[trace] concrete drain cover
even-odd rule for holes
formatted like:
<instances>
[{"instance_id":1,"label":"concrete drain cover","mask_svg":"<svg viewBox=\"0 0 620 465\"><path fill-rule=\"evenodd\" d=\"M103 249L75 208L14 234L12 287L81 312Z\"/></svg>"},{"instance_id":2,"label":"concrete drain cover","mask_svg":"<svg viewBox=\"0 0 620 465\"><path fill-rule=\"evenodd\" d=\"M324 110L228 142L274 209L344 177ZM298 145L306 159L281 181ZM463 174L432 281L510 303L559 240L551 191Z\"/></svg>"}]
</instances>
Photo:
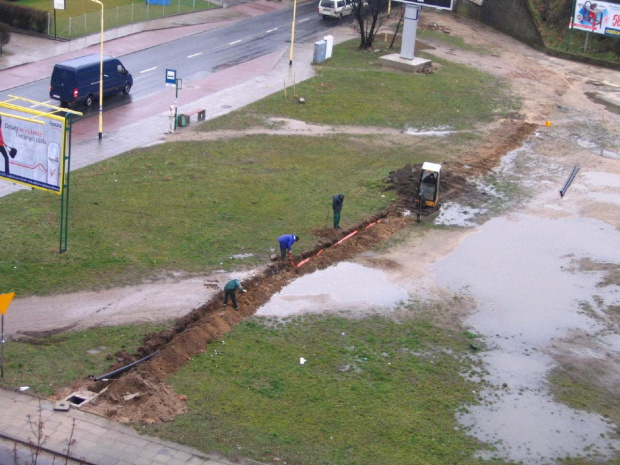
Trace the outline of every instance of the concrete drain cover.
<instances>
[{"instance_id":1,"label":"concrete drain cover","mask_svg":"<svg viewBox=\"0 0 620 465\"><path fill-rule=\"evenodd\" d=\"M97 393L90 391L76 391L69 395L64 401L74 407L79 407L83 405L97 396Z\"/></svg>"}]
</instances>

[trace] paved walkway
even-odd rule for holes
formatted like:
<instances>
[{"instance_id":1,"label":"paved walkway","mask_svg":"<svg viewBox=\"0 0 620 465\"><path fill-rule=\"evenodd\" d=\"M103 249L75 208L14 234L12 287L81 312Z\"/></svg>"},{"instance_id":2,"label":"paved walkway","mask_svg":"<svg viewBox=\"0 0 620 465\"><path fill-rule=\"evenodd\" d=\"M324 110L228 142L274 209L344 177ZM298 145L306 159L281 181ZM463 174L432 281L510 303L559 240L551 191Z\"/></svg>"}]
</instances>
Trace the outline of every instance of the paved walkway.
<instances>
[{"instance_id":1,"label":"paved walkway","mask_svg":"<svg viewBox=\"0 0 620 465\"><path fill-rule=\"evenodd\" d=\"M0 389L0 464L3 459L13 463L13 444L5 440L12 438L27 444L37 440L30 421L41 416L46 449L61 453L66 452L72 429L75 442L71 449L71 455L95 465L146 465L156 464L179 465L228 465L233 463L223 457L204 454L196 450L173 443L138 434L132 429L106 419L73 408L67 412L54 411L52 403L24 393ZM313 42L296 44L293 66L289 66L288 51L275 53L214 74L201 84L202 94L187 94L190 102L179 106L179 113L199 107L207 109L207 118L213 118L242 107L282 89L283 83L288 86L312 77ZM222 9L163 19L106 32L107 51L113 55L121 55L135 51L136 47L146 48L161 42L162 36L169 40L174 36L190 35L256 14L261 14L277 8L289 7L291 3L260 0ZM98 141L96 128L92 131L93 137L72 143L72 171L136 148L165 141L168 128L167 111L146 117L140 114L139 104L106 113L107 130L102 141ZM22 83L44 78L49 74L49 64L40 64L47 59L56 61L87 53L86 48L98 45L99 35L92 36L70 42L59 42L13 33L12 44L5 48L9 53L0 59L0 90ZM0 197L25 188L8 182L0 182ZM331 30L335 44L351 36L351 32L344 28ZM41 457L38 465L53 464L53 458ZM235 458L235 464L256 464L257 462ZM164 34L153 34L152 29L171 28ZM88 118L86 124L96 124L96 118ZM27 452L21 451L20 457L30 457Z\"/></svg>"},{"instance_id":2,"label":"paved walkway","mask_svg":"<svg viewBox=\"0 0 620 465\"><path fill-rule=\"evenodd\" d=\"M239 464L243 465L258 464L254 461L236 458L234 463L222 456L211 454L204 454L192 448L137 433L132 429L101 417L72 408L66 412L54 411L54 403L26 394L0 389L0 438L16 438L25 443L37 443L37 435L34 431L40 423L42 428L43 449L66 454L69 438L75 440L69 451L75 461L68 462L101 465L228 465ZM3 456L0 450L0 464L3 457L12 458L13 445L8 441L0 441L0 447L5 449ZM51 455L45 453L39 464L53 463ZM31 457L22 452L19 457ZM56 457L56 463L65 463L60 461Z\"/></svg>"}]
</instances>

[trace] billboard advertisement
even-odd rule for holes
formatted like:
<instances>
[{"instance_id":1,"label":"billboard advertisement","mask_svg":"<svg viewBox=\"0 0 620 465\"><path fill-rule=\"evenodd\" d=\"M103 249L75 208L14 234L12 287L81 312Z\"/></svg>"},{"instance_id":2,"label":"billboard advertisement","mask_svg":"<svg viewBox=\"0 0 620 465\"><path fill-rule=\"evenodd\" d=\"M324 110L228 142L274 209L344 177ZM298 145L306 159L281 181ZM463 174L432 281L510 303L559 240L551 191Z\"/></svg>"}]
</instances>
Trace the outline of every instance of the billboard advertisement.
<instances>
[{"instance_id":1,"label":"billboard advertisement","mask_svg":"<svg viewBox=\"0 0 620 465\"><path fill-rule=\"evenodd\" d=\"M431 7L436 9L440 9L453 10L453 0L393 0L398 1L406 5L410 5L427 7Z\"/></svg>"},{"instance_id":2,"label":"billboard advertisement","mask_svg":"<svg viewBox=\"0 0 620 465\"><path fill-rule=\"evenodd\" d=\"M577 0L574 15L570 26L575 29L611 36L620 36L620 4L607 2L596 2Z\"/></svg>"},{"instance_id":3,"label":"billboard advertisement","mask_svg":"<svg viewBox=\"0 0 620 465\"><path fill-rule=\"evenodd\" d=\"M63 156L65 152L65 118L51 114L34 118L14 117L3 111L0 117L0 178L32 187L61 194L62 184Z\"/></svg>"}]
</instances>

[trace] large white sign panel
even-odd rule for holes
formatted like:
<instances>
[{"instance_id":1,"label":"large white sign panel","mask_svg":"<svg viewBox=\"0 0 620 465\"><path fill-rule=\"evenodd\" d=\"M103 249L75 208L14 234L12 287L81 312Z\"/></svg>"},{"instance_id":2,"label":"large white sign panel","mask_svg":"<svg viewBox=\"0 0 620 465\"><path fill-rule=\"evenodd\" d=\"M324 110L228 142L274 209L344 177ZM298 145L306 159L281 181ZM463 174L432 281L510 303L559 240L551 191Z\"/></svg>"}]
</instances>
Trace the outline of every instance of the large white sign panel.
<instances>
[{"instance_id":1,"label":"large white sign panel","mask_svg":"<svg viewBox=\"0 0 620 465\"><path fill-rule=\"evenodd\" d=\"M571 26L573 28L595 33L613 36L620 36L620 4L596 1L596 2L577 0L574 17Z\"/></svg>"},{"instance_id":2,"label":"large white sign panel","mask_svg":"<svg viewBox=\"0 0 620 465\"><path fill-rule=\"evenodd\" d=\"M66 8L65 0L54 0L54 9L58 9L65 10Z\"/></svg>"},{"instance_id":3,"label":"large white sign panel","mask_svg":"<svg viewBox=\"0 0 620 465\"><path fill-rule=\"evenodd\" d=\"M453 10L453 0L395 0L403 3L407 5L431 7L436 9L440 9Z\"/></svg>"},{"instance_id":4,"label":"large white sign panel","mask_svg":"<svg viewBox=\"0 0 620 465\"><path fill-rule=\"evenodd\" d=\"M3 114L0 118L0 179L4 179L44 190L52 191L57 193L61 192L64 147L65 122L64 118L52 115L40 118L43 124L23 120Z\"/></svg>"}]
</instances>

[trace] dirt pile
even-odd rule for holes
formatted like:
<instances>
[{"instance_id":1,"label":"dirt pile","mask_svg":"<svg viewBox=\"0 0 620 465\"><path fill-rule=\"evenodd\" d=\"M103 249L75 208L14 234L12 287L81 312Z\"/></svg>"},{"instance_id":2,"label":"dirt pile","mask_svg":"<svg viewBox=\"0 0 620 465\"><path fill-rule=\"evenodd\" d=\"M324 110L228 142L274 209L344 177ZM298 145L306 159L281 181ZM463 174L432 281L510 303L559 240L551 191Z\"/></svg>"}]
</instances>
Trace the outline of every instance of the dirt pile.
<instances>
[{"instance_id":1,"label":"dirt pile","mask_svg":"<svg viewBox=\"0 0 620 465\"><path fill-rule=\"evenodd\" d=\"M184 412L186 408L183 398L166 385L167 376L180 368L194 356L205 351L208 344L218 340L242 320L252 315L276 293L296 278L353 257L377 245L414 221L414 216L402 215L403 210L411 209L421 166L412 164L392 173L388 178L399 197L388 210L372 216L349 230L338 232L331 229L320 231L322 240L315 248L295 257L295 264L306 258L312 258L298 269L285 262L274 263L258 274L243 283L249 292L239 297L240 312L230 308L222 309L222 292L215 295L211 300L177 321L172 330L149 335L137 354L119 357L115 369L139 359L158 350L159 354L122 375L118 379L107 382L86 381L80 388L98 392L108 387L102 395L82 408L125 422L146 423L169 421L176 415ZM455 200L476 186L468 180L487 174L506 153L522 145L536 127L532 124L511 120L502 122L497 129L490 132L476 151L464 155L460 162L444 164L441 187L443 200ZM335 244L342 238L354 231L358 232L343 243Z\"/></svg>"}]
</instances>

